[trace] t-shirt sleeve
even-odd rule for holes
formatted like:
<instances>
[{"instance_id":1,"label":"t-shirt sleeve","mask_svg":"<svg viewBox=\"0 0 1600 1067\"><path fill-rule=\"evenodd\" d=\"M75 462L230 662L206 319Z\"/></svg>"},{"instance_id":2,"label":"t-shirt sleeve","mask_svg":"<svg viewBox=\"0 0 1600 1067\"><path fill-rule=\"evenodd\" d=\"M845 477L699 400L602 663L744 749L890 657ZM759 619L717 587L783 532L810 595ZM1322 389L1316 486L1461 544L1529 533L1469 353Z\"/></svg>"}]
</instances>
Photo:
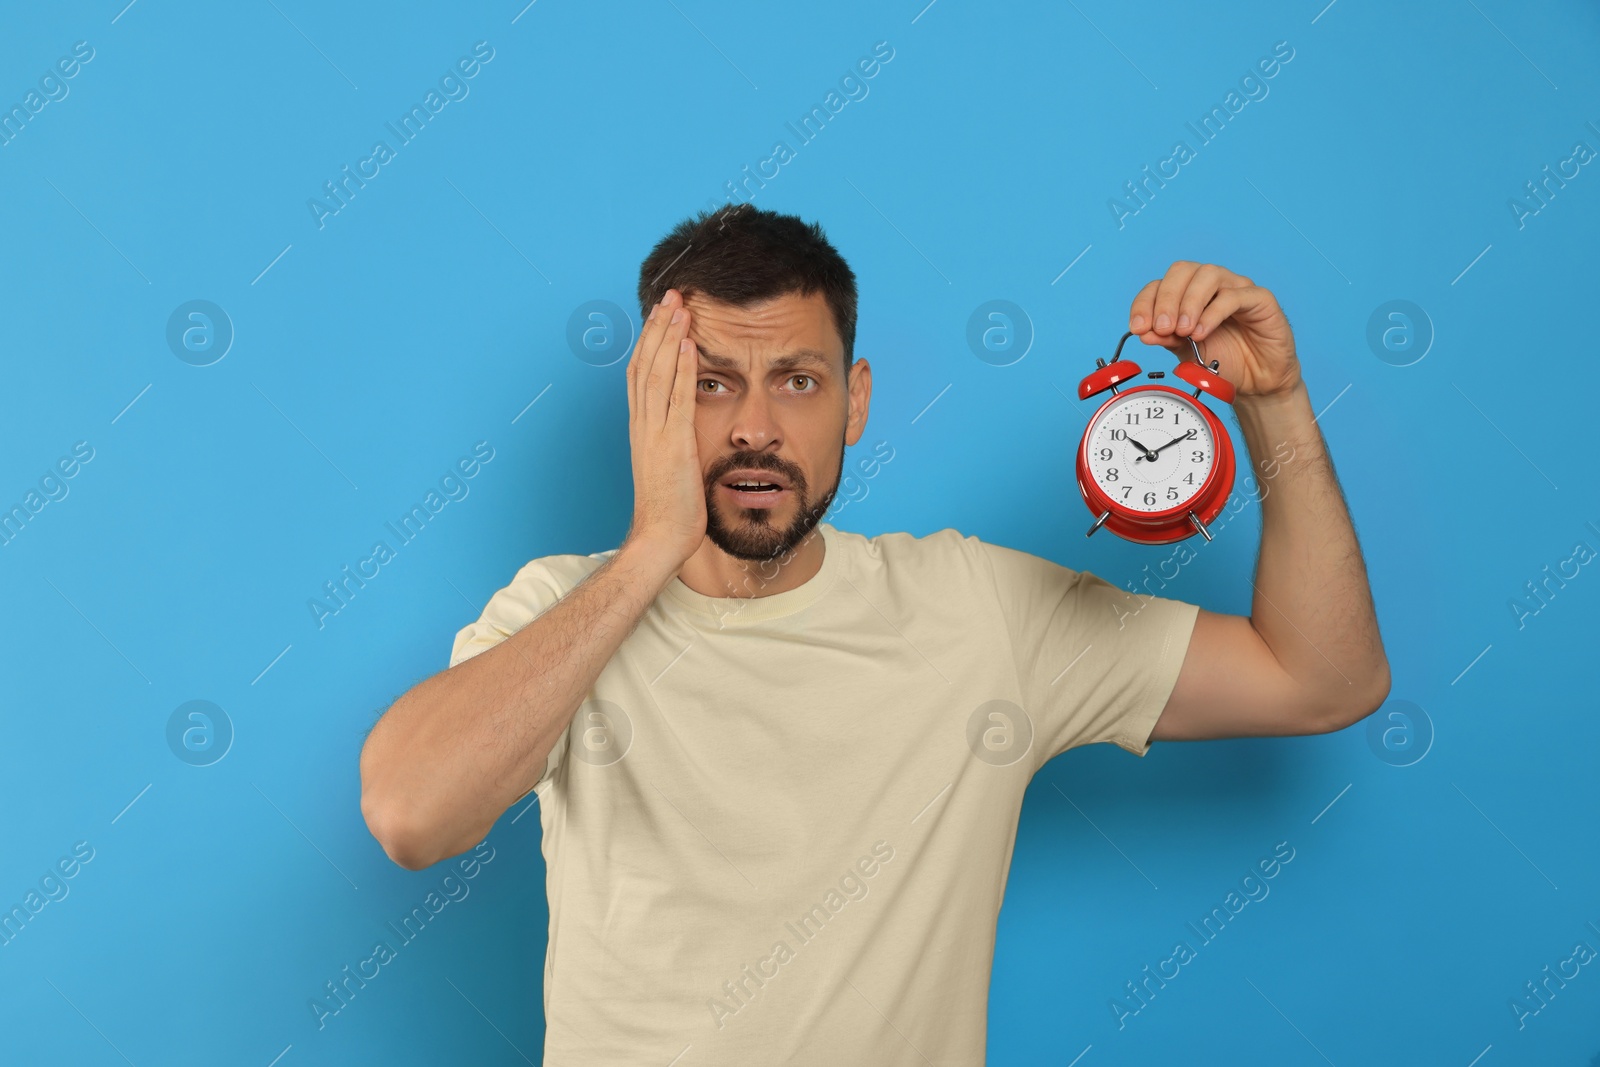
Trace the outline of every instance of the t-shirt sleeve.
<instances>
[{"instance_id":1,"label":"t-shirt sleeve","mask_svg":"<svg viewBox=\"0 0 1600 1067\"><path fill-rule=\"evenodd\" d=\"M1077 571L1028 553L979 541L988 562L1008 634L1026 712L1034 730L1036 766L1077 745L1109 741L1140 757L1149 752L1149 737L1175 685L1199 610L1197 604L1121 589L1088 571Z\"/></svg>"},{"instance_id":2,"label":"t-shirt sleeve","mask_svg":"<svg viewBox=\"0 0 1600 1067\"><path fill-rule=\"evenodd\" d=\"M453 667L497 645L533 621L557 602L567 592L556 569L546 558L530 561L518 571L511 583L493 594L478 619L461 628L455 635L448 666ZM547 758L544 771L532 786L512 803L518 802L553 776L563 759L569 743L570 722L557 739Z\"/></svg>"}]
</instances>

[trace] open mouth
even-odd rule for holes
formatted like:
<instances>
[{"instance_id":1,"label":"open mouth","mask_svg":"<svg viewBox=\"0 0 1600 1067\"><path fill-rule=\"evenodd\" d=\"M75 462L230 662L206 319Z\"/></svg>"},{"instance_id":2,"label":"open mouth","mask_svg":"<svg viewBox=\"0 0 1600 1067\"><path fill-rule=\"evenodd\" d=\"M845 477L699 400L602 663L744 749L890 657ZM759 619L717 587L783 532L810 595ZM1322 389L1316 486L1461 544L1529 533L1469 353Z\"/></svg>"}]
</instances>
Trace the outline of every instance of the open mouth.
<instances>
[{"instance_id":1,"label":"open mouth","mask_svg":"<svg viewBox=\"0 0 1600 1067\"><path fill-rule=\"evenodd\" d=\"M790 490L785 484L755 472L746 472L725 479L719 483L720 488L730 496L733 503L746 509L761 509L774 508L785 500Z\"/></svg>"}]
</instances>

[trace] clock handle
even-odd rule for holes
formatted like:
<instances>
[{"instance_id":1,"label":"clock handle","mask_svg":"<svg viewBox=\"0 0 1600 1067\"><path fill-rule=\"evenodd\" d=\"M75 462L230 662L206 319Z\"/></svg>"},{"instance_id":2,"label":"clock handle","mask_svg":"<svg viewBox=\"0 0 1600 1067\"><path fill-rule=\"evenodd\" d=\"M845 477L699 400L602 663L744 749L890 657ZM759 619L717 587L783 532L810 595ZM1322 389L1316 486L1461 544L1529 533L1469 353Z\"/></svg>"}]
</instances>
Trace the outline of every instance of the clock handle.
<instances>
[{"instance_id":1,"label":"clock handle","mask_svg":"<svg viewBox=\"0 0 1600 1067\"><path fill-rule=\"evenodd\" d=\"M1136 336L1133 332L1129 331L1124 334L1118 344L1111 361L1116 362L1120 357L1121 350L1129 338ZM1189 340L1194 351L1194 361L1202 366L1207 366L1202 359L1197 343L1193 337L1189 335Z\"/></svg>"},{"instance_id":2,"label":"clock handle","mask_svg":"<svg viewBox=\"0 0 1600 1067\"><path fill-rule=\"evenodd\" d=\"M1205 526L1192 510L1189 510L1188 516L1192 523L1208 542L1212 541L1212 536L1208 531Z\"/></svg>"}]
</instances>

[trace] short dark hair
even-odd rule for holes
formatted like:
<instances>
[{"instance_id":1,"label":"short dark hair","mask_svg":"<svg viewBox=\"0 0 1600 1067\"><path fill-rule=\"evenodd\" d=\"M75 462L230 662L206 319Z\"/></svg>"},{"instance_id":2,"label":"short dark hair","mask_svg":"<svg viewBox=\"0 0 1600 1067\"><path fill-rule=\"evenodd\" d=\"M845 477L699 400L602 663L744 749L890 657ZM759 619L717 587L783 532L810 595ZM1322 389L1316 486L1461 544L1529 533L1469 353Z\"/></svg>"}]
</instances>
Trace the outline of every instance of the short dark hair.
<instances>
[{"instance_id":1,"label":"short dark hair","mask_svg":"<svg viewBox=\"0 0 1600 1067\"><path fill-rule=\"evenodd\" d=\"M806 296L821 290L832 313L837 332L843 343L845 368L852 366L857 312L857 293L854 272L825 236L821 225L743 203L727 205L681 221L653 247L641 266L638 289L642 317L673 287L686 297L694 293L735 306L746 306L790 293Z\"/></svg>"}]
</instances>

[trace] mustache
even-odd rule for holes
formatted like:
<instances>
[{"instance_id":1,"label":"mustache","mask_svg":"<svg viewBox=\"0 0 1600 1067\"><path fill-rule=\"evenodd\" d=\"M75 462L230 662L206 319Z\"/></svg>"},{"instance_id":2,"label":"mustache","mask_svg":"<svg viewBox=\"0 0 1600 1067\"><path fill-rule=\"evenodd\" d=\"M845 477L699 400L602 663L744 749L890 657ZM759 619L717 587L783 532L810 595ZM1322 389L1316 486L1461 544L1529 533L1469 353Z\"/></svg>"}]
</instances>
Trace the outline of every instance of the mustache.
<instances>
[{"instance_id":1,"label":"mustache","mask_svg":"<svg viewBox=\"0 0 1600 1067\"><path fill-rule=\"evenodd\" d=\"M741 469L752 469L769 470L784 476L795 490L803 492L807 489L806 477L798 467L770 453L738 452L720 458L706 474L705 483L708 489L713 486L731 471Z\"/></svg>"}]
</instances>

